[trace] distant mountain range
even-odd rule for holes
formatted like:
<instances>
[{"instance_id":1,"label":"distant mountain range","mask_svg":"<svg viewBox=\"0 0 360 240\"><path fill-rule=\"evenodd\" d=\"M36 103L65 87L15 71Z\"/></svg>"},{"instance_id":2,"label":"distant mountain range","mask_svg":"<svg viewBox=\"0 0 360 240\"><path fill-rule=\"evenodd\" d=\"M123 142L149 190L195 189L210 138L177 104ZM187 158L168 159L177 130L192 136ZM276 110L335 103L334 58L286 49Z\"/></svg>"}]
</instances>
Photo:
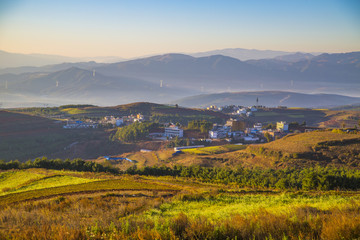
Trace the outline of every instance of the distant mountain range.
<instances>
[{"instance_id":1,"label":"distant mountain range","mask_svg":"<svg viewBox=\"0 0 360 240\"><path fill-rule=\"evenodd\" d=\"M106 76L96 72L82 69L76 67L72 67L65 70L47 73L26 73L18 75L10 74L0 75L1 94L7 94L7 98L11 98L13 102L18 100L27 99L26 101L37 102L49 101L55 103L50 99L56 99L57 105L62 104L67 104L71 98L74 102L93 103L104 105L111 105L115 103L123 103L139 101L144 99L148 99L154 102L166 102L170 97L179 96L185 96L189 94L186 90L180 91L171 88L161 87L145 80L128 77L118 77ZM6 85L6 90L2 87Z\"/></svg>"},{"instance_id":2,"label":"distant mountain range","mask_svg":"<svg viewBox=\"0 0 360 240\"><path fill-rule=\"evenodd\" d=\"M10 68L28 66L35 67L48 65L53 64L58 64L68 62L77 62L92 61L112 63L115 62L124 61L124 58L116 57L90 57L78 58L62 56L57 55L39 54L29 54L11 53L0 50L0 70L6 68Z\"/></svg>"},{"instance_id":3,"label":"distant mountain range","mask_svg":"<svg viewBox=\"0 0 360 240\"><path fill-rule=\"evenodd\" d=\"M318 56L310 58L309 55L304 56L305 60L301 60L296 62L290 61L284 61L277 59L269 59L242 61L237 59L221 55L215 55L207 57L201 57L197 58L181 54L169 54L111 64L107 64L96 68L100 73L113 76L125 76L143 79L157 84L161 79L166 85L174 87L179 86L200 91L207 92L239 91L252 90L286 90L308 92L320 92L355 95L360 93L360 52L351 52L353 53L335 54L322 54Z\"/></svg>"},{"instance_id":4,"label":"distant mountain range","mask_svg":"<svg viewBox=\"0 0 360 240\"><path fill-rule=\"evenodd\" d=\"M112 63L126 61L127 59L120 57L113 56L91 57L87 57L79 58L62 56L58 55L40 54L28 54L12 53L0 50L0 73L12 73L8 71L3 72L5 68L30 67L37 67L41 66L58 64L63 63L70 63L83 62L94 61L100 63ZM242 61L249 60L253 60L275 58L280 58L284 56L290 55L318 55L321 53L297 53L281 51L263 50L249 49L235 48L230 49L224 49L205 52L194 53L186 54L195 57L202 57L216 55L221 55L230 57L238 59ZM151 55L144 57L138 57L141 58L147 58L155 55ZM279 59L286 61L286 56L284 59Z\"/></svg>"},{"instance_id":5,"label":"distant mountain range","mask_svg":"<svg viewBox=\"0 0 360 240\"><path fill-rule=\"evenodd\" d=\"M70 101L103 105L113 105L137 101L150 101L160 103L170 102L180 98L203 93L258 91L280 90L290 92L325 93L360 96L360 52L353 52L349 53L312 55L307 53L295 53L279 56L269 59L252 60L242 61L238 59L222 55L215 55L203 57L197 57L181 54L168 54L114 63L81 62L56 64L39 67L21 67L4 69L0 70L0 102L5 106L4 102L14 101L47 103L62 100L60 104ZM353 102L322 102L315 106L330 106L351 104ZM298 104L304 104L302 100L298 99Z\"/></svg>"},{"instance_id":6,"label":"distant mountain range","mask_svg":"<svg viewBox=\"0 0 360 240\"><path fill-rule=\"evenodd\" d=\"M251 60L267 59L274 58L279 58L283 56L292 55L296 54L297 55L307 54L314 55L319 55L322 53L298 53L282 51L264 50L249 49L237 48L230 48L226 49L223 49L204 52L194 53L187 54L196 57L202 57L216 55L222 55L227 56L238 59L242 61Z\"/></svg>"},{"instance_id":7,"label":"distant mountain range","mask_svg":"<svg viewBox=\"0 0 360 240\"><path fill-rule=\"evenodd\" d=\"M269 107L285 106L290 107L317 108L329 108L335 106L360 103L360 97L353 97L331 94L307 94L290 92L276 91L259 91L257 92L230 92L211 94L204 94L183 98L172 102L184 107L204 107L212 105L222 106L229 105L239 105L244 106L263 105Z\"/></svg>"}]
</instances>

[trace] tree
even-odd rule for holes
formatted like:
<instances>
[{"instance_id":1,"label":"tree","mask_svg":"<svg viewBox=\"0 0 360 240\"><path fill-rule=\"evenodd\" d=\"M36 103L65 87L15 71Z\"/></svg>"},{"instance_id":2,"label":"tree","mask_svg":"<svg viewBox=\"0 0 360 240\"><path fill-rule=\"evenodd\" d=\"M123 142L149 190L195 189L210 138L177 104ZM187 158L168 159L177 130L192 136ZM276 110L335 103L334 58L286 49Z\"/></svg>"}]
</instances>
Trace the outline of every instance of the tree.
<instances>
[{"instance_id":1,"label":"tree","mask_svg":"<svg viewBox=\"0 0 360 240\"><path fill-rule=\"evenodd\" d=\"M317 188L319 184L319 180L316 174L312 172L311 172L307 174L302 181L302 189L306 190L310 190L315 189Z\"/></svg>"},{"instance_id":2,"label":"tree","mask_svg":"<svg viewBox=\"0 0 360 240\"><path fill-rule=\"evenodd\" d=\"M265 139L266 137L267 142L270 142L272 139L272 137L267 131L264 135Z\"/></svg>"}]
</instances>

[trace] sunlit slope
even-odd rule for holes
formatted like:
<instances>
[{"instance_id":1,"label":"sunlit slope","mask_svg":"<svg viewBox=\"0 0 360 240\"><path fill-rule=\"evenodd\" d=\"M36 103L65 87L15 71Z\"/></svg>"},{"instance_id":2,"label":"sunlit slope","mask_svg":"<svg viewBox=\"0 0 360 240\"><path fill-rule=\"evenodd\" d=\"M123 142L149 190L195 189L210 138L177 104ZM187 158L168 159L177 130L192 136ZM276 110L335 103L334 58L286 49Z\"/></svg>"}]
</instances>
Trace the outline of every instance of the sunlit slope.
<instances>
[{"instance_id":1,"label":"sunlit slope","mask_svg":"<svg viewBox=\"0 0 360 240\"><path fill-rule=\"evenodd\" d=\"M36 169L8 171L0 173L0 205L24 201L56 197L57 196L88 194L101 192L126 191L150 191L154 190L159 191L177 191L181 189L174 184L152 180L141 179L136 177L126 176L116 176L108 174L83 173L68 171L63 171Z\"/></svg>"},{"instance_id":2,"label":"sunlit slope","mask_svg":"<svg viewBox=\"0 0 360 240\"><path fill-rule=\"evenodd\" d=\"M257 157L265 159L275 166L298 166L333 165L349 167L360 167L360 134L354 134L338 133L327 131L320 132L313 132L289 135L281 139L265 144L250 146L247 150L247 152L253 154Z\"/></svg>"}]
</instances>

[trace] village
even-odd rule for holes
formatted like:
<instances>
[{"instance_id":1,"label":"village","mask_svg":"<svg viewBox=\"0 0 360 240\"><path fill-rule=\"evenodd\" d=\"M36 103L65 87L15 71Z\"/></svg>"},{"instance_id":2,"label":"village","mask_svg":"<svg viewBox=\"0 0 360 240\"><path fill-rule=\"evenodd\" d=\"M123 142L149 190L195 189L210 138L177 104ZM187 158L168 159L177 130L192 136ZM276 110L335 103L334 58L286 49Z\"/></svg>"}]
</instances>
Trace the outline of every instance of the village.
<instances>
[{"instance_id":1,"label":"village","mask_svg":"<svg viewBox=\"0 0 360 240\"><path fill-rule=\"evenodd\" d=\"M291 133L309 132L320 128L306 126L306 123L299 124L295 122L289 123L285 121L278 121L268 124L264 124L260 122L256 122L253 114L267 108L263 106L251 106L247 107L231 105L219 107L212 105L205 110L225 113L229 118L223 123L208 123L207 131L195 131L188 126L177 123L169 122L164 122L160 123L161 127L151 130L147 136L148 140L157 141L167 141L175 139L188 139L188 145L195 145L195 143L203 143L206 145L220 145L228 143L239 144L249 144L269 142L283 137ZM130 125L137 122L140 123L149 121L149 117L139 113L137 114L131 114L127 116L106 116L98 120L89 119L75 120L67 120L63 127L64 129L95 128L117 128ZM277 108L287 108L281 106Z\"/></svg>"}]
</instances>

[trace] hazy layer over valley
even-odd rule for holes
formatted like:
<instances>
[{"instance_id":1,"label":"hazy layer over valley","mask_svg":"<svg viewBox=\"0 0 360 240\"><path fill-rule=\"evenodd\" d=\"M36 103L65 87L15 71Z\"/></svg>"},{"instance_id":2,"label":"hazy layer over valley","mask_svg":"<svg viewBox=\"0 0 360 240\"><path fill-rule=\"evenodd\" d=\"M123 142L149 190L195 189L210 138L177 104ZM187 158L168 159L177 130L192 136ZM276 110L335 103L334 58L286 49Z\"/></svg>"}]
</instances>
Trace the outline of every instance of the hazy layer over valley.
<instances>
[{"instance_id":1,"label":"hazy layer over valley","mask_svg":"<svg viewBox=\"0 0 360 240\"><path fill-rule=\"evenodd\" d=\"M207 53L187 55L183 54L167 54L113 63L79 62L48 65L37 67L34 61L34 66L22 66L0 69L0 102L2 107L58 105L72 103L88 103L98 105L114 105L137 101L147 101L161 103L177 103L186 106L204 106L210 103L219 104L253 104L255 95L271 96L271 101L264 101L263 104L311 107L325 107L351 104L360 102L358 98L344 97L329 95L318 95L310 97L294 93L322 93L343 95L359 97L360 89L360 52L333 54L292 53L273 51L263 51L239 49L224 49ZM273 91L269 93L241 93L242 97L234 97L236 92L248 92L250 91ZM221 53L225 55L218 55L202 56L214 53ZM233 56L237 53L236 58L225 56L226 54ZM206 95L206 94L223 93L220 95ZM273 92L281 90L287 93ZM201 97L190 97L201 94ZM240 61L249 58L253 60ZM214 96L221 97L221 101ZM205 102L199 101L206 98Z\"/></svg>"}]
</instances>

